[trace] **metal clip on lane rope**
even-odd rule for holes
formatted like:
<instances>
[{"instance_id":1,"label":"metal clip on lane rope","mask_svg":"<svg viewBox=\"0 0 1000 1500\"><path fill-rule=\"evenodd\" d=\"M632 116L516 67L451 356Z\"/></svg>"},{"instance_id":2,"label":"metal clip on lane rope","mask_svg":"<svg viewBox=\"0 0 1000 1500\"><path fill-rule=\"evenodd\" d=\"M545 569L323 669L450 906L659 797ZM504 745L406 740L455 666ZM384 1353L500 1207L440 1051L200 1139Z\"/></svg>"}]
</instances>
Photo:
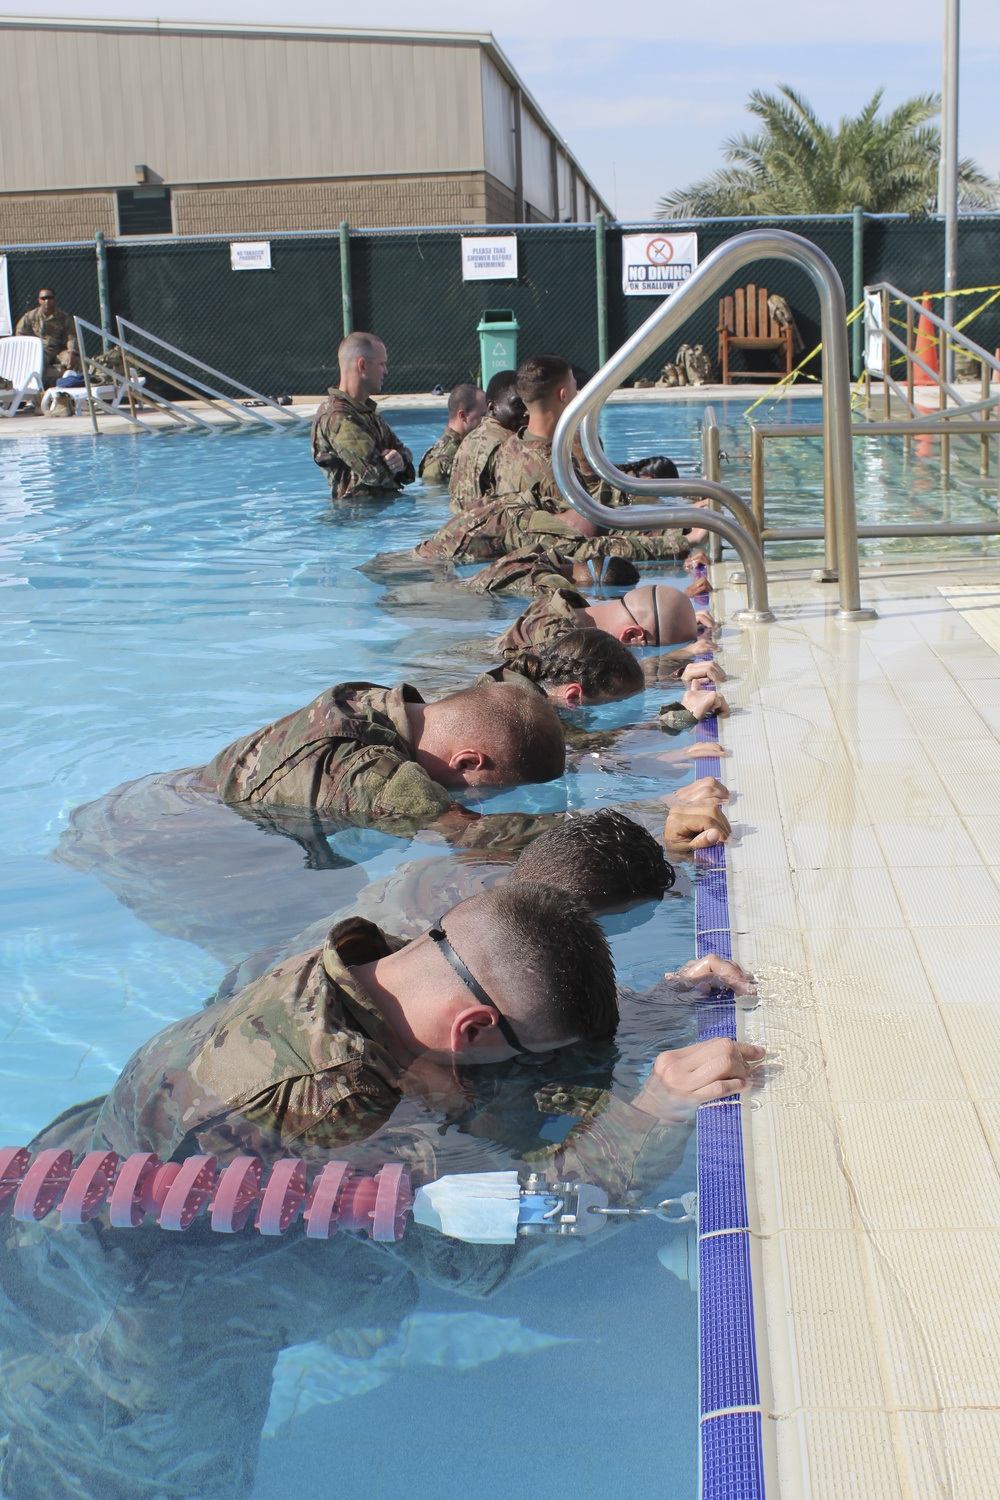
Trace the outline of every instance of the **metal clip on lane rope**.
<instances>
[{"instance_id":1,"label":"metal clip on lane rope","mask_svg":"<svg viewBox=\"0 0 1000 1500\"><path fill-rule=\"evenodd\" d=\"M640 1208L609 1208L607 1193L590 1183L571 1181L550 1183L533 1172L522 1189L518 1219L518 1234L526 1236L550 1233L569 1236L585 1236L599 1231L609 1220L630 1221L646 1217L655 1217L666 1223L681 1224L695 1220L697 1211L697 1193L691 1192L677 1199L665 1199L655 1206ZM682 1211L679 1215L669 1211L679 1207Z\"/></svg>"}]
</instances>

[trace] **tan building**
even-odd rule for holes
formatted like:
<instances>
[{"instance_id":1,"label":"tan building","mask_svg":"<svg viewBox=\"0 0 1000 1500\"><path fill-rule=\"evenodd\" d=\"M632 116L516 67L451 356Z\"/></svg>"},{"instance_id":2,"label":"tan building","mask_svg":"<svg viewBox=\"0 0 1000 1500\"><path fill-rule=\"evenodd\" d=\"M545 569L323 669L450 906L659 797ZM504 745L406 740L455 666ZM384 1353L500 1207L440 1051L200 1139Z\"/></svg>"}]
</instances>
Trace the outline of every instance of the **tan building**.
<instances>
[{"instance_id":1,"label":"tan building","mask_svg":"<svg viewBox=\"0 0 1000 1500\"><path fill-rule=\"evenodd\" d=\"M82 240L100 230L110 237L329 230L345 218L358 227L590 220L605 205L489 34L0 16L0 244Z\"/></svg>"}]
</instances>

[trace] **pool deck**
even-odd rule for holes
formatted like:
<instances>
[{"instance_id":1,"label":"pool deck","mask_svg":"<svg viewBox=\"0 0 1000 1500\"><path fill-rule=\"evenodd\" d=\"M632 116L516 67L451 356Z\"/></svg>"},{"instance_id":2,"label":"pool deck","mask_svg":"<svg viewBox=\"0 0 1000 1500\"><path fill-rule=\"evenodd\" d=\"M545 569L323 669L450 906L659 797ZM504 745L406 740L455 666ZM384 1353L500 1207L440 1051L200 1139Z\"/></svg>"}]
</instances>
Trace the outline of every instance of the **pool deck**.
<instances>
[{"instance_id":1,"label":"pool deck","mask_svg":"<svg viewBox=\"0 0 1000 1500\"><path fill-rule=\"evenodd\" d=\"M803 560L768 563L777 624L723 632L734 713L719 737L733 752L722 774L737 793L728 855L736 955L761 976L761 1004L743 1014L743 1032L769 1047L768 1077L744 1109L756 1219L758 1343L769 1390L762 1394L774 1472L768 1494L817 1500L963 1500L997 1494L1000 1445L1000 1072L1000 561L862 564L862 596L880 612L874 623L840 626L833 616L835 586L814 583ZM716 568L726 619L744 601Z\"/></svg>"}]
</instances>

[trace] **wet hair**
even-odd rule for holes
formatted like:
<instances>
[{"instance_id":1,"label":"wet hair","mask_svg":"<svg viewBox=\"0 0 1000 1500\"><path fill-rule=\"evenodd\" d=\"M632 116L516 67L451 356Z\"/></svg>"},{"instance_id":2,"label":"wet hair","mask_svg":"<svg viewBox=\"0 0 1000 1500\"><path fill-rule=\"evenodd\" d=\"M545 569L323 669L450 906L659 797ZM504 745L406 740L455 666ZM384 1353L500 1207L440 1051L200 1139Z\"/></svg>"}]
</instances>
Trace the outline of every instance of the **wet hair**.
<instances>
[{"instance_id":1,"label":"wet hair","mask_svg":"<svg viewBox=\"0 0 1000 1500\"><path fill-rule=\"evenodd\" d=\"M523 652L508 662L508 669L516 671L535 684L558 686L573 682L578 682L586 700L624 698L644 690L645 680L641 666L631 650L608 632L583 627L570 632L540 650Z\"/></svg>"},{"instance_id":2,"label":"wet hair","mask_svg":"<svg viewBox=\"0 0 1000 1500\"><path fill-rule=\"evenodd\" d=\"M628 559L612 557L606 560L602 574L602 585L607 586L631 586L639 583L641 576L639 569Z\"/></svg>"},{"instance_id":3,"label":"wet hair","mask_svg":"<svg viewBox=\"0 0 1000 1500\"><path fill-rule=\"evenodd\" d=\"M449 695L434 704L435 717L442 726L469 743L470 737L477 737L498 768L498 780L506 784L539 783L559 778L565 771L565 742L562 724L552 704L540 694L526 692L517 684L492 683L471 687Z\"/></svg>"},{"instance_id":4,"label":"wet hair","mask_svg":"<svg viewBox=\"0 0 1000 1500\"><path fill-rule=\"evenodd\" d=\"M375 359L379 348L384 348L383 341L375 334L362 331L354 331L346 336L341 342L338 348L338 361L341 366L349 366L360 358Z\"/></svg>"},{"instance_id":5,"label":"wet hair","mask_svg":"<svg viewBox=\"0 0 1000 1500\"><path fill-rule=\"evenodd\" d=\"M453 388L448 398L447 411L449 420L457 415L461 411L472 411L476 406L477 400L483 393L478 386L468 383L462 383Z\"/></svg>"},{"instance_id":6,"label":"wet hair","mask_svg":"<svg viewBox=\"0 0 1000 1500\"><path fill-rule=\"evenodd\" d=\"M658 479L675 479L680 477L676 464L668 456L662 455L621 462L618 466L622 472L638 477Z\"/></svg>"},{"instance_id":7,"label":"wet hair","mask_svg":"<svg viewBox=\"0 0 1000 1500\"><path fill-rule=\"evenodd\" d=\"M527 421L527 413L523 402L517 391L517 372L513 370L506 370L497 373L491 379L486 389L487 407L495 420L510 431L515 431Z\"/></svg>"},{"instance_id":8,"label":"wet hair","mask_svg":"<svg viewBox=\"0 0 1000 1500\"><path fill-rule=\"evenodd\" d=\"M473 975L519 1030L529 1028L529 1042L602 1041L614 1035L619 1019L614 967L607 939L586 905L564 890L530 880L508 881L461 904L444 918L445 929Z\"/></svg>"},{"instance_id":9,"label":"wet hair","mask_svg":"<svg viewBox=\"0 0 1000 1500\"><path fill-rule=\"evenodd\" d=\"M539 835L521 854L510 875L511 881L533 881L563 889L596 909L639 899L659 898L674 885L675 873L658 841L642 826L615 809L603 809L570 817Z\"/></svg>"},{"instance_id":10,"label":"wet hair","mask_svg":"<svg viewBox=\"0 0 1000 1500\"><path fill-rule=\"evenodd\" d=\"M560 356L543 354L529 357L520 364L517 371L517 392L526 404L547 400L572 376L572 366Z\"/></svg>"}]
</instances>

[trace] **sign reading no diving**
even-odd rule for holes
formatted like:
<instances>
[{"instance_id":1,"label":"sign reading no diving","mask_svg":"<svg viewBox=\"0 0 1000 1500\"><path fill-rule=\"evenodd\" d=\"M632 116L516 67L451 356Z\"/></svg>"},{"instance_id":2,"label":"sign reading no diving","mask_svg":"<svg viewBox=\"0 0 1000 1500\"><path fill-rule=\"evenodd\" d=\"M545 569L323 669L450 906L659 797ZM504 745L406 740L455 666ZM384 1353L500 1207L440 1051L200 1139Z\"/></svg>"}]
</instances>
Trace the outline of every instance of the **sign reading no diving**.
<instances>
[{"instance_id":1,"label":"sign reading no diving","mask_svg":"<svg viewBox=\"0 0 1000 1500\"><path fill-rule=\"evenodd\" d=\"M698 263L697 235L693 233L671 234L659 233L623 235L623 290L626 295L654 295L664 298L668 297L691 276Z\"/></svg>"}]
</instances>

